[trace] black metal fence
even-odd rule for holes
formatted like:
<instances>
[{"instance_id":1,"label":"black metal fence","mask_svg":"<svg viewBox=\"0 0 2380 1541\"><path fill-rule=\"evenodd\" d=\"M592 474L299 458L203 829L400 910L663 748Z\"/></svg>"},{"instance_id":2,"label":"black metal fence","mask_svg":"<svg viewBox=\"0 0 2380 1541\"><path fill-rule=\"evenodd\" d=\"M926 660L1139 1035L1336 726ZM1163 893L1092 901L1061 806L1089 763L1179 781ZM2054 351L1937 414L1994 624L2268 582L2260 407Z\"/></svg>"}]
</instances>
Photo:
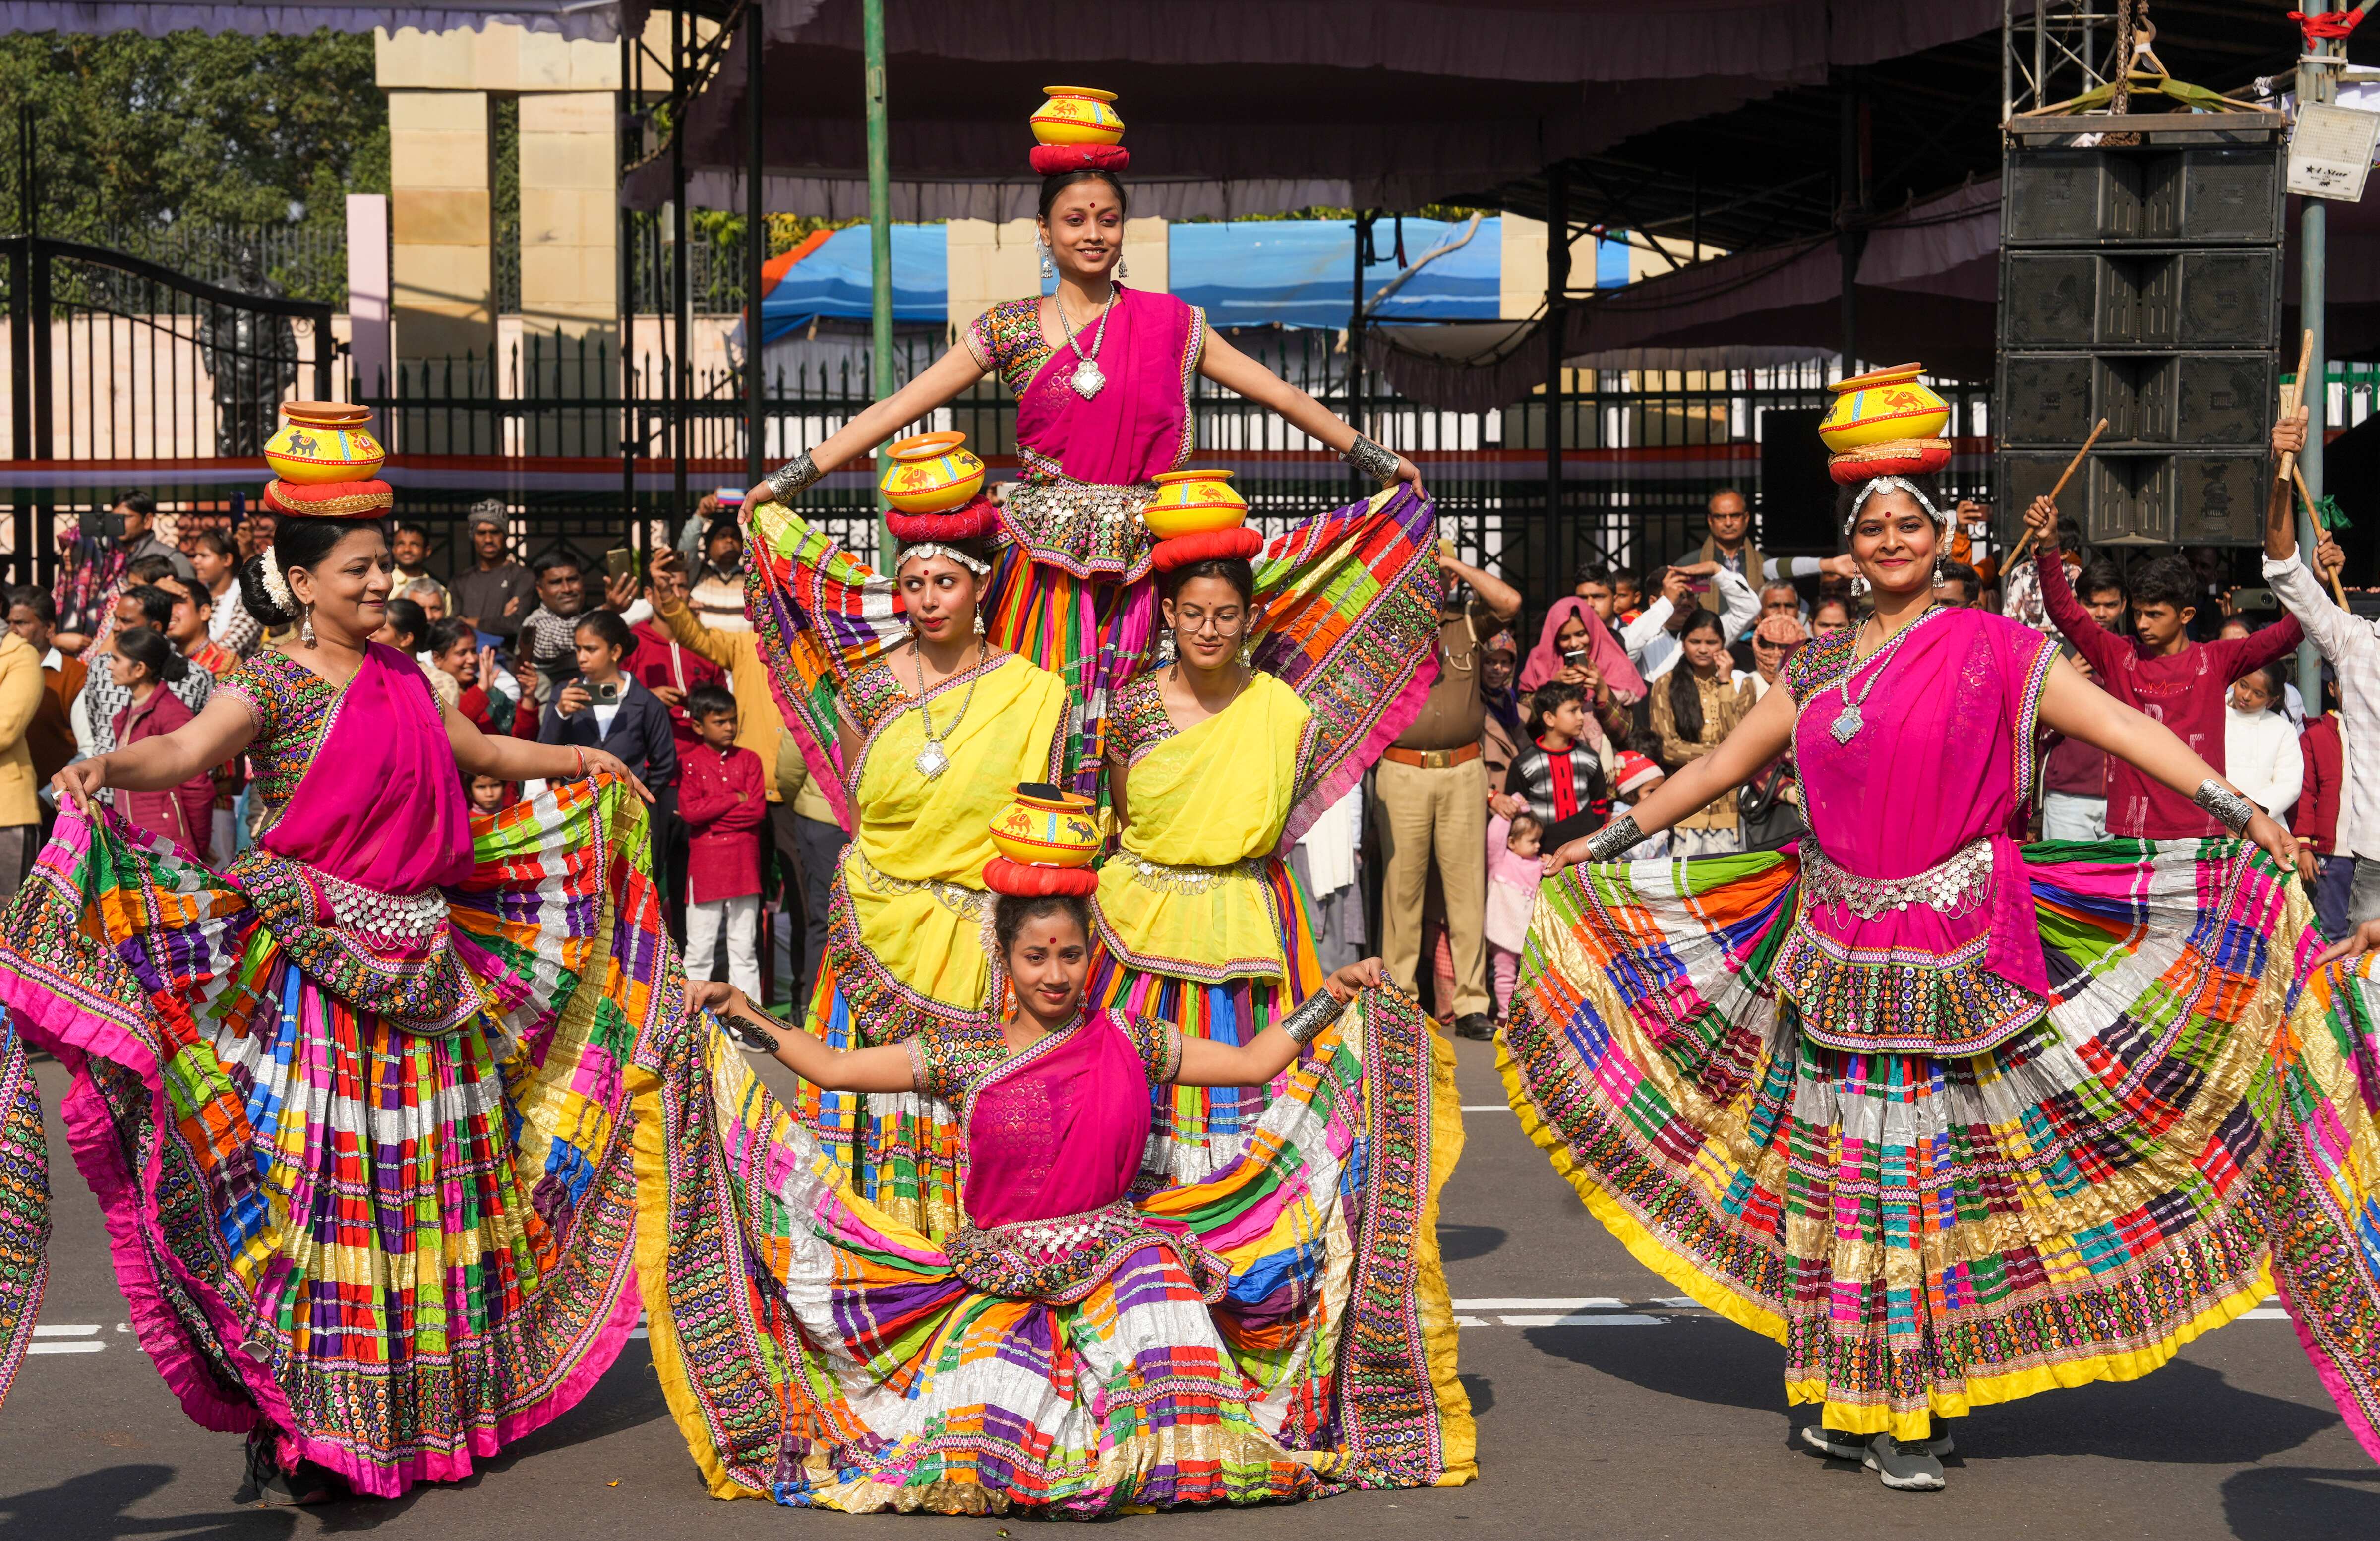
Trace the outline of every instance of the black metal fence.
<instances>
[{"instance_id":1,"label":"black metal fence","mask_svg":"<svg viewBox=\"0 0 2380 1541\"><path fill-rule=\"evenodd\" d=\"M1402 398L1377 374L1362 380L1361 412L1367 432L1415 458L1464 559L1498 567L1536 598L1558 592L1584 560L1635 569L1672 558L1701 541L1703 511L1711 493L1732 486L1761 506L1761 446L1772 413L1791 411L1795 434L1830 399L1826 366L1812 364L1718 373L1609 372L1579 373L1560 404L1564 472L1558 503L1549 503L1544 450L1547 413L1543 397L1491 412L1444 412ZM744 481L748 427L739 369L696 370L682 398L670 397L671 366L656 351L639 353L626 398L616 341L531 335L493 360L477 357L407 366L364 399L380 408L395 454L528 457L621 455L623 448L646 468L683 454L700 470L689 477L690 495ZM1360 492L1343 466L1276 416L1200 379L1191 392L1201 457L1232 465L1259 522L1274 530ZM831 336L779 354L767 367L761 430L765 463L775 464L821 441L872 401L870 355L864 339ZM1266 328L1232 339L1339 416L1354 416L1343 349L1334 334ZM617 529L671 524L687 515L645 476L633 493L624 479L601 494L519 481L513 498L527 514L612 517ZM987 383L914 427L960 430L987 457L1014 454L1015 399ZM815 490L806 501L824 525L863 554L872 554L876 529L866 489ZM1985 386L1944 385L1958 434L1982 434ZM944 345L936 336L898 340L897 377L925 367ZM1985 490L1971 476L1961 490Z\"/></svg>"}]
</instances>

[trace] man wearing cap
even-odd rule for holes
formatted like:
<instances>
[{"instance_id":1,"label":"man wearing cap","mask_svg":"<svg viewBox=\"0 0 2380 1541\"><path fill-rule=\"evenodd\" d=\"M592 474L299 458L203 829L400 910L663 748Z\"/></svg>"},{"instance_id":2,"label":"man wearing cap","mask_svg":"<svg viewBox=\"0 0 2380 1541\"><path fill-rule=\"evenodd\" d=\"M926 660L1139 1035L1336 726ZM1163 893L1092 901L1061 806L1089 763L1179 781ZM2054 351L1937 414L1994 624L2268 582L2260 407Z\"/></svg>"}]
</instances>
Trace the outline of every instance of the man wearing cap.
<instances>
[{"instance_id":1,"label":"man wearing cap","mask_svg":"<svg viewBox=\"0 0 2380 1541\"><path fill-rule=\"evenodd\" d=\"M456 577L451 585L451 616L509 646L516 636L522 621L535 603L535 582L528 569L511 557L508 548L506 508L502 500L488 499L473 505L466 522L474 553L475 568Z\"/></svg>"},{"instance_id":2,"label":"man wearing cap","mask_svg":"<svg viewBox=\"0 0 2380 1541\"><path fill-rule=\"evenodd\" d=\"M1389 969L1407 990L1415 989L1422 948L1424 895L1433 862L1444 894L1455 983L1453 1011L1458 1034L1481 1039L1492 1036L1483 925L1486 901L1487 777L1480 748L1487 714L1485 657L1491 639L1507 629L1522 608L1522 595L1510 585L1440 551L1439 565L1448 579L1473 590L1468 604L1450 594L1437 636L1439 676L1415 721L1385 752L1374 773L1374 815L1384 859L1380 950Z\"/></svg>"}]
</instances>

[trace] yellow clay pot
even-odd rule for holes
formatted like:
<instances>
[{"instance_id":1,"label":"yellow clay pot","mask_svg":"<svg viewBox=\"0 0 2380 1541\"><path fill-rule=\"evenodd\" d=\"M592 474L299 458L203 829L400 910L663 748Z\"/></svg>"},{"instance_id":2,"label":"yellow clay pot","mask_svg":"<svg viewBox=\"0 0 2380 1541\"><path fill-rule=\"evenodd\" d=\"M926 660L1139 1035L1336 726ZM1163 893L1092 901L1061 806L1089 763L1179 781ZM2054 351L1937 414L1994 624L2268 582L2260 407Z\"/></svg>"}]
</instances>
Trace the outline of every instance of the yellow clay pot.
<instances>
[{"instance_id":1,"label":"yellow clay pot","mask_svg":"<svg viewBox=\"0 0 2380 1541\"><path fill-rule=\"evenodd\" d=\"M1018 790L1011 803L995 815L990 830L994 845L1010 860L1020 863L1075 869L1090 862L1100 845L1099 828L1091 800L1079 794L1062 793L1055 798Z\"/></svg>"},{"instance_id":2,"label":"yellow clay pot","mask_svg":"<svg viewBox=\"0 0 2380 1541\"><path fill-rule=\"evenodd\" d=\"M949 431L917 435L892 444L884 452L891 462L879 482L886 499L896 508L908 513L937 513L958 508L976 496L982 488L987 469L981 459L965 446L965 434Z\"/></svg>"},{"instance_id":3,"label":"yellow clay pot","mask_svg":"<svg viewBox=\"0 0 2380 1541\"><path fill-rule=\"evenodd\" d=\"M1820 436L1830 452L1840 453L1890 442L1938 437L1949 422L1949 407L1941 397L1916 379L1924 366L1912 363L1855 376L1835 385L1836 399L1820 426Z\"/></svg>"},{"instance_id":4,"label":"yellow clay pot","mask_svg":"<svg viewBox=\"0 0 2380 1541\"><path fill-rule=\"evenodd\" d=\"M1047 145L1113 145L1120 141L1126 127L1112 106L1114 92L1070 86L1044 87L1046 100L1034 111L1029 123L1038 142Z\"/></svg>"},{"instance_id":5,"label":"yellow clay pot","mask_svg":"<svg viewBox=\"0 0 2380 1541\"><path fill-rule=\"evenodd\" d=\"M1144 510L1143 519L1149 532L1158 539L1171 539L1189 534L1237 527L1245 522L1248 511L1244 498L1229 484L1232 472L1216 470L1186 470L1160 473L1152 479L1160 485L1156 497Z\"/></svg>"},{"instance_id":6,"label":"yellow clay pot","mask_svg":"<svg viewBox=\"0 0 2380 1541\"><path fill-rule=\"evenodd\" d=\"M364 426L370 416L369 408L336 402L291 401L281 404L284 422L263 447L267 461L281 479L295 485L308 485L373 479L385 460L385 451Z\"/></svg>"}]
</instances>

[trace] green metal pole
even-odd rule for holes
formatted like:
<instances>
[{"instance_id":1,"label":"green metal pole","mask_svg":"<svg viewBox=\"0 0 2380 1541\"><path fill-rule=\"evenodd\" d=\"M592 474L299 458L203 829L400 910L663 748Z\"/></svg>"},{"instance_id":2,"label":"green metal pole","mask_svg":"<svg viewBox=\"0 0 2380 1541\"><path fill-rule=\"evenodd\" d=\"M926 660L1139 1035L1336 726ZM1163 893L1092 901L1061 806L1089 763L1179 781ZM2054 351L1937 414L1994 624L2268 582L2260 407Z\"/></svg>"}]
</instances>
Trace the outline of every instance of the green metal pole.
<instances>
[{"instance_id":1,"label":"green metal pole","mask_svg":"<svg viewBox=\"0 0 2380 1541\"><path fill-rule=\"evenodd\" d=\"M2324 421L2327 405L2326 308L2326 200L2304 198L2301 229L2301 322L2313 336L2307 380L2299 382L2301 400L2308 409L2307 442L2298 462L2312 495L2321 497L2324 485ZM2297 81L2298 108L2335 101L2337 67L2301 63ZM2310 638L2298 651L2298 682L2310 712L2320 712L2322 654ZM2301 559L2312 567L2313 547L2318 535L2312 514L2300 504L2298 536ZM2329 10L2328 0L2310 0L2303 9L2310 16ZM2319 42L2309 46L2308 53L2329 54L2332 45Z\"/></svg>"},{"instance_id":2,"label":"green metal pole","mask_svg":"<svg viewBox=\"0 0 2380 1541\"><path fill-rule=\"evenodd\" d=\"M883 0L862 0L861 13L873 299L872 358L875 398L882 400L895 392L891 257L889 135ZM880 495L878 529L879 568L888 571L893 547Z\"/></svg>"}]
</instances>

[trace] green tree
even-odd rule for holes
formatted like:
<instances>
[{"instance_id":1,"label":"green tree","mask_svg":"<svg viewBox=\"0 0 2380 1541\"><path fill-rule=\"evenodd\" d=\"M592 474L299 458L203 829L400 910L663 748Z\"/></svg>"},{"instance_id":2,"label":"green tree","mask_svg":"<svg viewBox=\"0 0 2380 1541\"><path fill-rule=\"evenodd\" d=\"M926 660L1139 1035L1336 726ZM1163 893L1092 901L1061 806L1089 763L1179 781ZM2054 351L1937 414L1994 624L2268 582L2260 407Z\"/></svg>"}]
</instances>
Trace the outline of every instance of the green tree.
<instances>
[{"instance_id":1,"label":"green tree","mask_svg":"<svg viewBox=\"0 0 2380 1541\"><path fill-rule=\"evenodd\" d=\"M343 223L346 192L387 191L389 146L385 99L375 84L373 43L370 35L322 32L292 36L21 34L0 38L0 99L31 109L40 228L46 234L93 238L121 228L190 222L211 224ZM18 227L25 209L18 156L0 154L0 224Z\"/></svg>"}]
</instances>

